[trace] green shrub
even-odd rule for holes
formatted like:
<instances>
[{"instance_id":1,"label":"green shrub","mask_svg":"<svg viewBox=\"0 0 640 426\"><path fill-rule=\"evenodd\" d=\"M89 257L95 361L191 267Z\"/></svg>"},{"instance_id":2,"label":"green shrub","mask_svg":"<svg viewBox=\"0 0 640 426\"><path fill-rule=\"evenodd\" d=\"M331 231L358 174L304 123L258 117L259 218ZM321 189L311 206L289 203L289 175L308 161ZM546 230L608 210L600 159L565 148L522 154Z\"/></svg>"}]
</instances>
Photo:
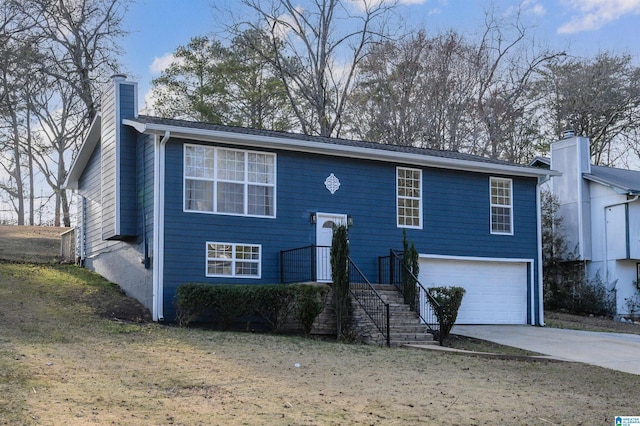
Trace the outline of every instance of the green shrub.
<instances>
[{"instance_id":1,"label":"green shrub","mask_svg":"<svg viewBox=\"0 0 640 426\"><path fill-rule=\"evenodd\" d=\"M256 314L263 318L273 331L279 332L293 312L300 322L305 334L309 334L314 321L323 309L329 287L325 285L306 285L302 284L284 285L280 284L268 285L223 285L201 284L186 284L179 287L176 294L176 318L179 325L185 327L197 320L210 320L217 317L220 321L222 329L226 330L232 327L234 320Z\"/></svg>"},{"instance_id":2,"label":"green shrub","mask_svg":"<svg viewBox=\"0 0 640 426\"><path fill-rule=\"evenodd\" d=\"M408 305L412 310L416 310L417 300L418 295L417 288L417 280L415 279L419 274L419 255L415 247L414 243L409 244L406 234L406 229L403 229L403 257L402 261L404 266L402 269L402 279L404 303Z\"/></svg>"},{"instance_id":3,"label":"green shrub","mask_svg":"<svg viewBox=\"0 0 640 426\"><path fill-rule=\"evenodd\" d=\"M200 284L187 284L180 286L177 290L175 303L176 309L176 319L179 326L186 327L193 321L202 316L210 307L207 286Z\"/></svg>"},{"instance_id":4,"label":"green shrub","mask_svg":"<svg viewBox=\"0 0 640 426\"><path fill-rule=\"evenodd\" d=\"M305 335L308 336L311 332L312 327L315 320L324 308L329 289L327 285L303 284L296 285L295 308L296 317L301 324Z\"/></svg>"},{"instance_id":5,"label":"green shrub","mask_svg":"<svg viewBox=\"0 0 640 426\"><path fill-rule=\"evenodd\" d=\"M433 307L436 313L440 326L440 337L443 339L448 336L457 318L457 316L465 291L463 287L450 286L446 287L437 287L429 288L428 290L440 307L440 310Z\"/></svg>"},{"instance_id":6,"label":"green shrub","mask_svg":"<svg viewBox=\"0 0 640 426\"><path fill-rule=\"evenodd\" d=\"M334 227L330 255L330 259L332 270L332 276L337 327L337 338L341 338L349 323L350 306L349 271L348 259L349 257L348 230L347 226L343 224Z\"/></svg>"},{"instance_id":7,"label":"green shrub","mask_svg":"<svg viewBox=\"0 0 640 426\"><path fill-rule=\"evenodd\" d=\"M296 286L290 285L260 285L254 286L252 295L255 312L263 318L274 332L280 332L293 310L296 293Z\"/></svg>"}]
</instances>

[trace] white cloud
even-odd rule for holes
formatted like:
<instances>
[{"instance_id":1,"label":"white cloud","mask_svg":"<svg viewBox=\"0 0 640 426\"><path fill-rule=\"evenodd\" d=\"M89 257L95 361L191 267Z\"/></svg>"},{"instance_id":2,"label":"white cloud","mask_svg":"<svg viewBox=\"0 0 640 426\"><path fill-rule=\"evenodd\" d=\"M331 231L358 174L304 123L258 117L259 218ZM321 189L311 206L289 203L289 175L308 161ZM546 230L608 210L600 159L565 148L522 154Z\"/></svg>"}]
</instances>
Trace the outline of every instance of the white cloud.
<instances>
[{"instance_id":1,"label":"white cloud","mask_svg":"<svg viewBox=\"0 0 640 426\"><path fill-rule=\"evenodd\" d=\"M160 57L155 57L152 63L149 67L149 72L153 75L159 75L169 66L177 60L172 53L168 53Z\"/></svg>"},{"instance_id":2,"label":"white cloud","mask_svg":"<svg viewBox=\"0 0 640 426\"><path fill-rule=\"evenodd\" d=\"M578 15L573 17L570 21L564 24L558 29L558 33L565 34L571 34L586 31L596 30L611 22L629 14L640 14L640 0L564 0L563 3L568 7L578 12Z\"/></svg>"}]
</instances>

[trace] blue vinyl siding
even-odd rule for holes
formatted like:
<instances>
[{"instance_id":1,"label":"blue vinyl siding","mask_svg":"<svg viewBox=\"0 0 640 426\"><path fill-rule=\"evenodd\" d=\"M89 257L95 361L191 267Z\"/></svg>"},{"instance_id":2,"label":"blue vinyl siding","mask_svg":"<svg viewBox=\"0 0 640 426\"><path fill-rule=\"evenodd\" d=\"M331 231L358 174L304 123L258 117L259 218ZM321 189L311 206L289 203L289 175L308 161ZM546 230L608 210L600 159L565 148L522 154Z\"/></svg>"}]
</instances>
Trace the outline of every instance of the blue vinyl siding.
<instances>
[{"instance_id":1,"label":"blue vinyl siding","mask_svg":"<svg viewBox=\"0 0 640 426\"><path fill-rule=\"evenodd\" d=\"M102 231L104 239L120 239L136 235L137 227L136 198L136 145L137 135L135 131L129 127L122 125L121 120L135 116L135 84L124 82L117 82L104 93L103 100L103 117L101 141L102 159L102 194L103 218Z\"/></svg>"},{"instance_id":2,"label":"blue vinyl siding","mask_svg":"<svg viewBox=\"0 0 640 426\"><path fill-rule=\"evenodd\" d=\"M278 283L280 278L279 251L315 244L316 228L310 221L311 212L350 214L354 222L349 232L351 256L371 282L377 281L377 257L388 254L390 248L402 249L402 229L396 226L396 166L416 167L412 165L277 151L277 218L259 218L183 212L183 160L182 141L171 140L166 146L164 309L167 320L173 317L173 302L177 286L190 282L231 283ZM514 235L494 235L490 234L489 174L423 168L423 229L407 229L407 235L420 253L462 256L536 259L537 255L536 178L513 178ZM258 244L262 245L262 279L205 278L206 241ZM333 195L324 187L324 181L332 172L340 181L340 187Z\"/></svg>"},{"instance_id":3,"label":"blue vinyl siding","mask_svg":"<svg viewBox=\"0 0 640 426\"><path fill-rule=\"evenodd\" d=\"M119 161L120 189L119 193L120 223L120 235L124 237L127 236L135 236L137 233L138 218L136 209L138 192L136 188L136 181L137 177L136 168L136 147L137 133L131 128L120 123L120 139L118 146L120 151L119 156ZM121 83L119 86L120 95L119 97L120 119L129 118L135 116L135 85L128 83Z\"/></svg>"}]
</instances>

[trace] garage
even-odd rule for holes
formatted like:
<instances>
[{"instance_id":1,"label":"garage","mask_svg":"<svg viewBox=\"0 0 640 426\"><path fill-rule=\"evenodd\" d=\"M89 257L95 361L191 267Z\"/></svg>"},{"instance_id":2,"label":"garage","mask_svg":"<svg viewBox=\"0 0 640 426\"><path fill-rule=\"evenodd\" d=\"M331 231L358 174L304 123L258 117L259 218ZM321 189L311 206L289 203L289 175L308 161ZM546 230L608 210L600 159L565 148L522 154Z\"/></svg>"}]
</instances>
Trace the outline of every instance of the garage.
<instances>
[{"instance_id":1,"label":"garage","mask_svg":"<svg viewBox=\"0 0 640 426\"><path fill-rule=\"evenodd\" d=\"M461 324L527 324L527 303L528 261L483 260L460 258L433 258L421 256L419 279L423 286L427 287L442 286L460 286L466 289L456 323Z\"/></svg>"}]
</instances>

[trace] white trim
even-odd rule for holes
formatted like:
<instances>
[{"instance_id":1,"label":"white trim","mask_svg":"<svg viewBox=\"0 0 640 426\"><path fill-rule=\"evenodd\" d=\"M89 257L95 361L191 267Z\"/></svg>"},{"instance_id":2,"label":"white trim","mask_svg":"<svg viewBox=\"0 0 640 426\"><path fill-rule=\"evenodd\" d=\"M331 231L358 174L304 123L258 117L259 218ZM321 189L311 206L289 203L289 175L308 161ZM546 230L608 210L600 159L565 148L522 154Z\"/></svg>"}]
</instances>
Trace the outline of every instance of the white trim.
<instances>
[{"instance_id":1,"label":"white trim","mask_svg":"<svg viewBox=\"0 0 640 426\"><path fill-rule=\"evenodd\" d=\"M395 184L396 192L395 190L396 212L396 225L398 228L417 229L423 229L423 173L422 169L397 166L395 176ZM419 172L419 189L420 193L419 198L419 226L401 225L399 222L399 198L400 198L398 189L399 171L402 170L408 170L414 172ZM415 199L412 197L402 197L408 199Z\"/></svg>"},{"instance_id":2,"label":"white trim","mask_svg":"<svg viewBox=\"0 0 640 426\"><path fill-rule=\"evenodd\" d=\"M183 201L182 199L183 212L247 217L275 219L277 215L277 154L270 152L258 151L243 149L222 147L197 144L183 143L183 173L182 177L183 191ZM217 212L217 184L219 181L217 174L218 150L226 150L240 152L244 154L245 167L243 184L245 189L243 202L245 212L248 212L249 205L248 198L248 186L252 185L248 178L249 169L248 166L249 154L258 154L268 156L273 158L273 184L252 184L256 186L268 187L273 188L273 215L260 215L244 213ZM186 177L186 147L194 147L214 150L214 163L213 178ZM212 193L213 211L194 210L186 208L186 183L187 179L204 181L213 183L213 195Z\"/></svg>"},{"instance_id":3,"label":"white trim","mask_svg":"<svg viewBox=\"0 0 640 426\"><path fill-rule=\"evenodd\" d=\"M514 190L513 179L504 177L490 176L489 179L489 193L490 209L489 213L490 219L490 233L493 235L514 235ZM510 193L509 200L510 204L508 206L510 214L510 232L502 232L493 230L493 213L492 211L493 207L507 208L507 205L501 204L494 204L492 200L493 197L492 192L492 185L494 181L509 181L509 187Z\"/></svg>"},{"instance_id":4,"label":"white trim","mask_svg":"<svg viewBox=\"0 0 640 426\"><path fill-rule=\"evenodd\" d=\"M152 320L161 322L164 318L163 314L164 256L164 177L165 159L164 153L166 144L170 137L170 133L168 131L161 140L158 135L154 135L154 213L153 236L153 287Z\"/></svg>"},{"instance_id":5,"label":"white trim","mask_svg":"<svg viewBox=\"0 0 640 426\"><path fill-rule=\"evenodd\" d=\"M534 263L536 259L526 258L505 258L489 257L467 256L441 255L433 254L419 254L420 258L436 259L455 260L480 261L496 262L529 263Z\"/></svg>"},{"instance_id":6,"label":"white trim","mask_svg":"<svg viewBox=\"0 0 640 426\"><path fill-rule=\"evenodd\" d=\"M121 81L114 81L115 117L114 116L115 134L115 213L115 218L114 235L118 236L121 235L121 211L121 169L121 103Z\"/></svg>"},{"instance_id":7,"label":"white trim","mask_svg":"<svg viewBox=\"0 0 640 426\"><path fill-rule=\"evenodd\" d=\"M301 138L284 138L244 133L240 133L149 123L141 123L135 120L124 119L122 123L136 129L139 133L156 134L161 134L169 130L174 137L217 143L235 144L247 147L255 147L313 153L353 158L403 163L416 166L426 166L440 168L488 173L497 173L528 177L551 176L559 175L556 171L506 164L500 164L425 155L399 151L392 151L348 145L334 144L305 140Z\"/></svg>"},{"instance_id":8,"label":"white trim","mask_svg":"<svg viewBox=\"0 0 640 426\"><path fill-rule=\"evenodd\" d=\"M318 247L318 235L322 227L321 222L321 218L332 219L339 224L347 225L348 221L348 215L343 213L332 213L316 212L315 235L315 242ZM330 257L325 260L329 262L321 264L319 258L318 260L316 255L316 276L315 278L317 282L332 282L332 275L331 270ZM316 248L316 254L321 253L321 249ZM332 244L329 244L330 247Z\"/></svg>"},{"instance_id":9,"label":"white trim","mask_svg":"<svg viewBox=\"0 0 640 426\"><path fill-rule=\"evenodd\" d=\"M205 277L222 278L247 279L261 279L262 261L263 257L262 246L261 244L231 242L207 241L205 247ZM237 246L257 247L259 251L259 258L257 262L253 261L246 263L257 263L258 267L258 271L257 275L236 275L235 270L235 266L238 261L244 261L241 259L237 259L233 256L229 259L224 259L231 262L232 268L232 272L230 275L222 274L209 274L208 269L210 259L211 261L218 261L222 259L209 258L208 253L208 248L209 244L229 245L232 246L232 253L235 254Z\"/></svg>"},{"instance_id":10,"label":"white trim","mask_svg":"<svg viewBox=\"0 0 640 426\"><path fill-rule=\"evenodd\" d=\"M538 286L538 322L540 326L545 326L544 317L544 308L543 303L544 299L543 288L543 272L542 257L543 259L542 250L543 252L542 243L542 223L541 225L542 217L541 208L540 179L536 186L537 233L537 246L538 250L537 255L538 256L537 263L537 268L538 278L537 282ZM532 298L533 296L533 285L532 287Z\"/></svg>"}]
</instances>

